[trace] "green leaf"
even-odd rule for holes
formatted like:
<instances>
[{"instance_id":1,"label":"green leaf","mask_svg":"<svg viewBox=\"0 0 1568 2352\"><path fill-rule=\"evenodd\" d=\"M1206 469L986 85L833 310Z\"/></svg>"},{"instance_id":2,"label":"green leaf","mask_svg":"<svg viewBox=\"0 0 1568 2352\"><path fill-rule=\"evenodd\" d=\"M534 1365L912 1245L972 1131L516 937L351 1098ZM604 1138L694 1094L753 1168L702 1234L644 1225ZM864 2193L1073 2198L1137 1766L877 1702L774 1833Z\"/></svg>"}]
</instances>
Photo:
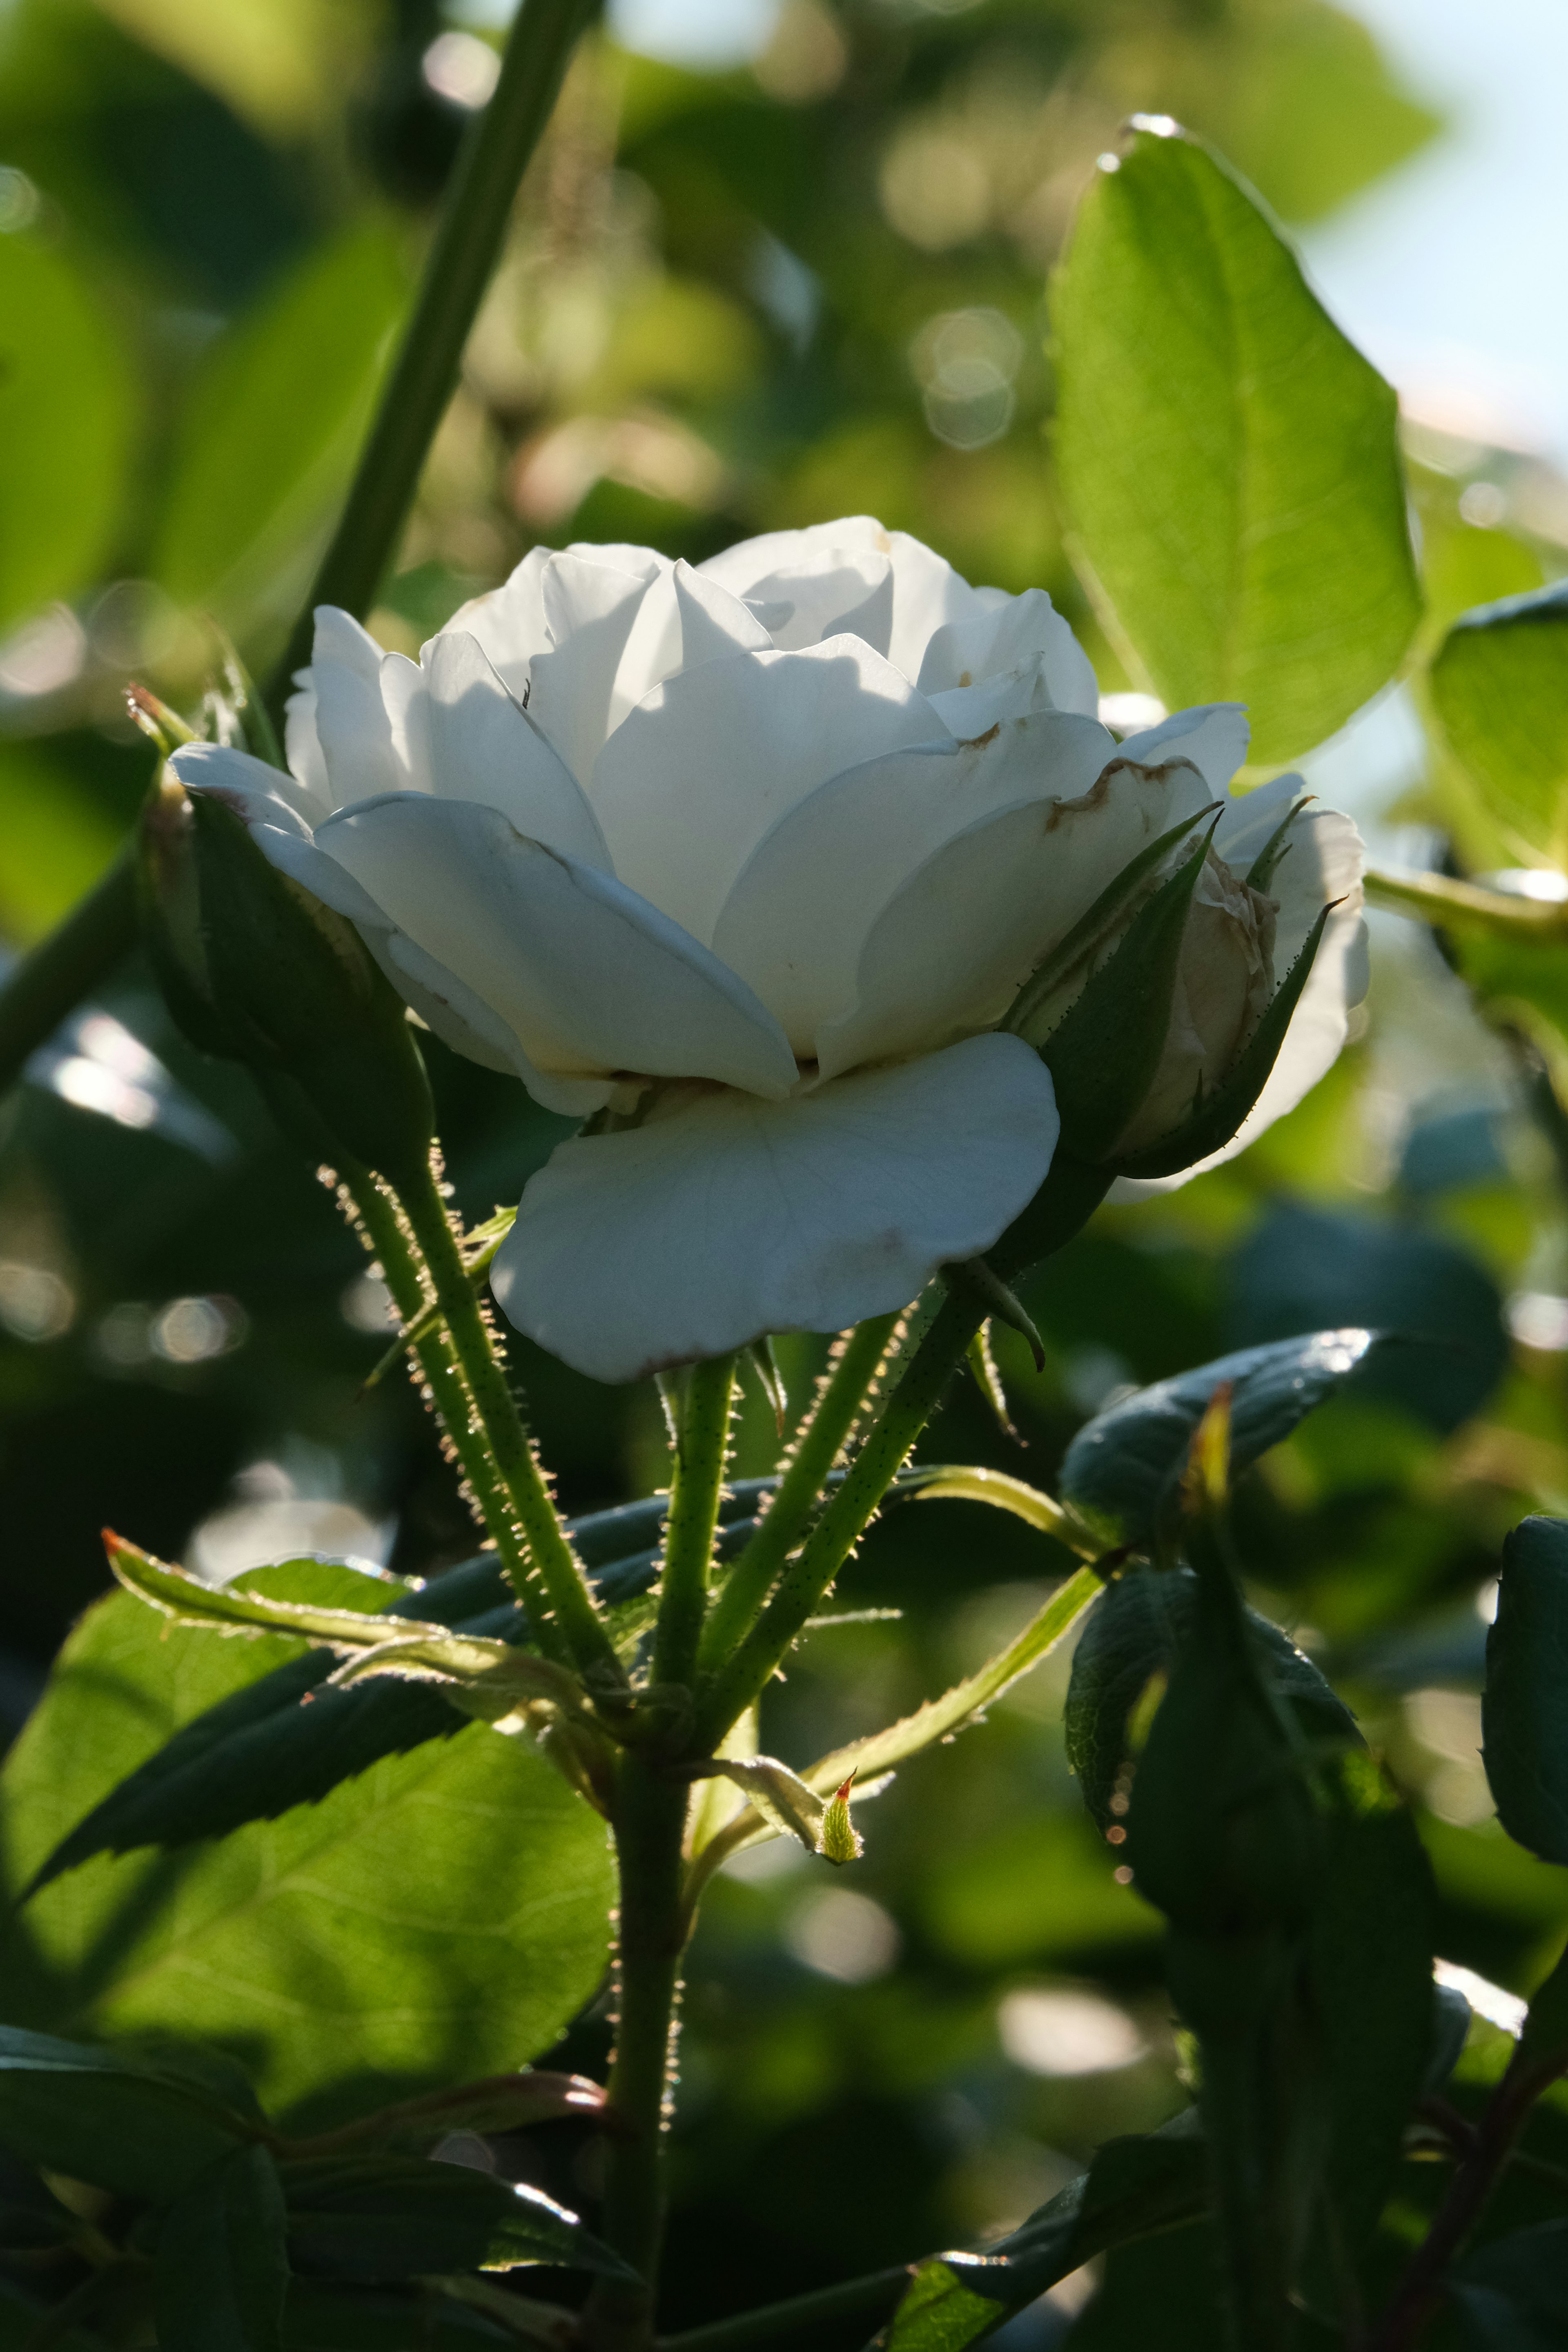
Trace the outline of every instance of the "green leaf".
<instances>
[{"instance_id":1,"label":"green leaf","mask_svg":"<svg viewBox=\"0 0 1568 2352\"><path fill-rule=\"evenodd\" d=\"M1505 599L1466 614L1447 634L1430 668L1431 700L1450 748L1480 789L1492 815L1517 835L1525 851L1538 852L1560 866L1568 860L1568 587L1560 582L1539 592Z\"/></svg>"},{"instance_id":2,"label":"green leaf","mask_svg":"<svg viewBox=\"0 0 1568 2352\"><path fill-rule=\"evenodd\" d=\"M910 2290L879 2342L889 2352L958 2352L1106 2249L1194 2221L1207 2210L1205 2159L1194 2110L1188 2109L1153 2134L1112 2139L1098 2151L1088 2169L1012 2233L981 2253L948 2253L919 2265Z\"/></svg>"},{"instance_id":3,"label":"green leaf","mask_svg":"<svg viewBox=\"0 0 1568 2352\"><path fill-rule=\"evenodd\" d=\"M1194 1433L1217 1387L1231 1383L1231 1466L1237 1473L1280 1441L1361 1362L1381 1336L1356 1327L1308 1334L1242 1350L1135 1392L1086 1423L1070 1444L1058 1477L1064 1501L1103 1534L1105 1543L1144 1547L1156 1540L1174 1503Z\"/></svg>"},{"instance_id":4,"label":"green leaf","mask_svg":"<svg viewBox=\"0 0 1568 2352\"><path fill-rule=\"evenodd\" d=\"M0 2142L32 2165L129 2195L172 2199L184 2193L201 2175L256 2137L261 2118L243 2078L225 2064L216 2072L174 2051L147 2052L75 2043L12 2026L0 2027Z\"/></svg>"},{"instance_id":5,"label":"green leaf","mask_svg":"<svg viewBox=\"0 0 1568 2352\"><path fill-rule=\"evenodd\" d=\"M1568 2322L1568 2221L1559 2218L1499 2239L1466 2257L1451 2274L1448 2292L1460 2319L1465 2344L1475 2352L1561 2352Z\"/></svg>"},{"instance_id":6,"label":"green leaf","mask_svg":"<svg viewBox=\"0 0 1568 2352\"><path fill-rule=\"evenodd\" d=\"M1482 1696L1483 1761L1500 1819L1510 1836L1545 1862L1568 1863L1568 1521L1532 1515L1505 1539L1496 1618L1487 1638L1486 1678Z\"/></svg>"},{"instance_id":7,"label":"green leaf","mask_svg":"<svg viewBox=\"0 0 1568 2352\"><path fill-rule=\"evenodd\" d=\"M351 470L407 289L398 242L387 225L378 221L350 229L310 257L217 342L195 383L180 427L152 571L159 584L180 603L203 605L241 640L262 620L286 618L305 589L321 535Z\"/></svg>"},{"instance_id":8,"label":"green leaf","mask_svg":"<svg viewBox=\"0 0 1568 2352\"><path fill-rule=\"evenodd\" d=\"M282 2174L288 2206L289 2248L297 2267L368 2284L475 2268L505 2269L537 2263L556 2264L626 2280L636 2277L622 2260L585 2230L576 2216L529 2184L511 2184L468 2167L393 2156L287 2162Z\"/></svg>"},{"instance_id":9,"label":"green leaf","mask_svg":"<svg viewBox=\"0 0 1568 2352\"><path fill-rule=\"evenodd\" d=\"M284 2337L285 2352L487 2352L487 2347L506 2347L516 2352L517 2332L428 2287L414 2294L358 2290L296 2277L290 2283L285 2311Z\"/></svg>"},{"instance_id":10,"label":"green leaf","mask_svg":"<svg viewBox=\"0 0 1568 2352\"><path fill-rule=\"evenodd\" d=\"M109 555L121 520L139 403L122 350L89 289L61 252L21 234L0 235L0 629L53 599L71 597L92 583Z\"/></svg>"},{"instance_id":11,"label":"green leaf","mask_svg":"<svg viewBox=\"0 0 1568 2352\"><path fill-rule=\"evenodd\" d=\"M300 1803L313 1802L383 1759L455 1735L468 1719L437 1686L391 1679L353 1688L322 1687L333 1669L331 1656L318 1650L292 1660L234 1692L192 1721L77 1823L37 1874L37 1887L102 1852L127 1853L150 1844L172 1847L221 1835L251 1821L277 1819ZM527 1626L496 1555L489 1552L452 1570L405 1600L395 1589L375 1605L488 1638L521 1641ZM615 1606L646 1590L658 1577L660 1551L656 1538L668 1503L666 1496L569 1523L599 1595ZM716 1549L721 1561L742 1549L757 1523L745 1514L773 1480L739 1481L725 1504ZM363 1592L365 1580L348 1570L343 1593ZM616 1547L646 1539L646 1548L622 1555Z\"/></svg>"},{"instance_id":12,"label":"green leaf","mask_svg":"<svg viewBox=\"0 0 1568 2352\"><path fill-rule=\"evenodd\" d=\"M1234 698L1250 706L1255 761L1283 761L1327 737L1392 676L1410 641L1420 610L1394 436L1395 395L1321 310L1287 243L1242 184L1209 151L1163 121L1138 120L1125 152L1104 161L1083 201L1052 298L1058 385L1057 466L1079 556L1107 617L1170 708Z\"/></svg>"},{"instance_id":13,"label":"green leaf","mask_svg":"<svg viewBox=\"0 0 1568 2352\"><path fill-rule=\"evenodd\" d=\"M255 2146L238 2151L192 2186L168 2210L159 2229L154 2252L154 2295L159 2352L278 2352L289 2275L283 2195L276 2165L268 2149Z\"/></svg>"},{"instance_id":14,"label":"green leaf","mask_svg":"<svg viewBox=\"0 0 1568 2352\"><path fill-rule=\"evenodd\" d=\"M513 2068L549 2045L600 1980L614 1885L603 1823L528 1741L473 1725L408 1755L390 1758L279 1822L256 1822L213 1845L114 1860L102 1854L46 1888L0 1928L7 2009L25 2026L68 2034L195 2034L243 2056L269 2110L303 2128L323 2127L367 2106ZM0 1773L5 1886L14 1895L77 1822L189 1720L304 1651L299 1641L273 1634L227 1641L170 1636L142 1603L118 1593L91 1608L67 1643L43 1697Z\"/></svg>"},{"instance_id":15,"label":"green leaf","mask_svg":"<svg viewBox=\"0 0 1568 2352\"><path fill-rule=\"evenodd\" d=\"M585 2077L545 2071L493 2076L377 2109L315 2139L283 2144L285 2154L301 2158L406 2146L426 2151L432 2142L459 2129L486 2135L517 2131L546 2121L572 2117L581 2120L601 2117L607 2098L604 2087Z\"/></svg>"}]
</instances>

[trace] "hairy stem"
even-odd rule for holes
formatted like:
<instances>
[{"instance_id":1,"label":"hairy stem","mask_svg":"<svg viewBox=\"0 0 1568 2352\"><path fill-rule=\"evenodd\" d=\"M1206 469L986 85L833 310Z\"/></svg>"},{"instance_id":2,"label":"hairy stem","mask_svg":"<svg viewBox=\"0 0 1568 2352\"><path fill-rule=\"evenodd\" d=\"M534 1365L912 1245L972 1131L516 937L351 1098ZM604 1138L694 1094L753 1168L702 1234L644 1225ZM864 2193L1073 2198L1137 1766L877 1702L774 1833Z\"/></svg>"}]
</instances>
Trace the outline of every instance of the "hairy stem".
<instances>
[{"instance_id":1,"label":"hairy stem","mask_svg":"<svg viewBox=\"0 0 1568 2352\"><path fill-rule=\"evenodd\" d=\"M531 1629L545 1654L564 1664L569 1657L568 1648L550 1612L547 1595L521 1530L510 1494L489 1445L464 1370L445 1320L437 1320L411 1349L441 1425L456 1456L487 1534L493 1541L509 1577L528 1611ZM342 1178L354 1212L373 1248L399 1317L406 1329L430 1304L425 1268L394 1200L368 1170L352 1167Z\"/></svg>"},{"instance_id":2,"label":"hairy stem","mask_svg":"<svg viewBox=\"0 0 1568 2352\"><path fill-rule=\"evenodd\" d=\"M552 1625L579 1671L592 1675L605 1696L624 1685L625 1677L585 1577L568 1539L497 1352L493 1332L471 1280L432 1169L429 1165L399 1173L395 1188L423 1257L473 1402L479 1430L479 1450L488 1454L487 1476L499 1479L523 1543L528 1565L512 1578L542 1639L546 1623Z\"/></svg>"},{"instance_id":3,"label":"hairy stem","mask_svg":"<svg viewBox=\"0 0 1568 2352\"><path fill-rule=\"evenodd\" d=\"M583 2335L592 2352L647 2352L651 2344L665 2206L665 2134L673 2078L679 1962L686 1925L681 1901L682 1843L690 1792L634 1750L620 1756L613 1818L620 1875L617 1967L619 2003L616 2048L608 2085L609 2104L623 2129L611 2142L600 2232L639 2274L637 2287L603 2279L595 2284L583 2315Z\"/></svg>"},{"instance_id":4,"label":"hairy stem","mask_svg":"<svg viewBox=\"0 0 1568 2352\"><path fill-rule=\"evenodd\" d=\"M653 1662L653 1680L659 1685L689 1685L694 1675L707 1599L719 1506L729 1444L737 1360L732 1354L700 1362L690 1370L679 1412Z\"/></svg>"},{"instance_id":5,"label":"hairy stem","mask_svg":"<svg viewBox=\"0 0 1568 2352\"><path fill-rule=\"evenodd\" d=\"M694 1751L710 1755L732 1723L756 1700L819 1604L873 1516L963 1355L985 1311L964 1297L947 1297L889 1397L852 1466L798 1557L785 1570L771 1601L699 1702L693 1737Z\"/></svg>"},{"instance_id":6,"label":"hairy stem","mask_svg":"<svg viewBox=\"0 0 1568 2352\"><path fill-rule=\"evenodd\" d=\"M501 245L515 193L549 118L574 42L596 12L597 0L523 0L509 36L500 79L458 160L420 288L342 514L269 689L268 701L278 717L296 668L310 660L315 606L331 603L363 619L375 599L420 478L426 455L458 383L463 350Z\"/></svg>"},{"instance_id":7,"label":"hairy stem","mask_svg":"<svg viewBox=\"0 0 1568 2352\"><path fill-rule=\"evenodd\" d=\"M891 2309L910 2282L912 2266L900 2265L658 2340L658 2352L746 2352L746 2347L801 2334L805 2342L812 2339L806 2332L836 2318L870 2317Z\"/></svg>"},{"instance_id":8,"label":"hairy stem","mask_svg":"<svg viewBox=\"0 0 1568 2352\"><path fill-rule=\"evenodd\" d=\"M701 1645L701 1664L710 1669L720 1666L760 1611L784 1560L805 1529L900 1318L894 1314L869 1319L853 1330L796 1441L794 1454L760 1528L732 1567L710 1613Z\"/></svg>"}]
</instances>

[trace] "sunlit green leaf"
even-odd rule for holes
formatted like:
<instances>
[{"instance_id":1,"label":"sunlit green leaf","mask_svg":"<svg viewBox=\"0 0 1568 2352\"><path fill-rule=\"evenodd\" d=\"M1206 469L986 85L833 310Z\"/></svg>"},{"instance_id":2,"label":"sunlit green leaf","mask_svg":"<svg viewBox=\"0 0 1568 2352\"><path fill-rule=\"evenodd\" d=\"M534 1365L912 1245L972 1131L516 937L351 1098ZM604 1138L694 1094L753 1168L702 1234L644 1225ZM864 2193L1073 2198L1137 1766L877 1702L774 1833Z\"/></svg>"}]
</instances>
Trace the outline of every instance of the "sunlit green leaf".
<instances>
[{"instance_id":1,"label":"sunlit green leaf","mask_svg":"<svg viewBox=\"0 0 1568 2352\"><path fill-rule=\"evenodd\" d=\"M1568 591L1560 583L1535 593L1513 597L1467 613L1449 632L1432 664L1429 681L1432 701L1450 747L1479 788L1492 814L1519 837L1522 855L1533 850L1561 864L1568 854Z\"/></svg>"},{"instance_id":2,"label":"sunlit green leaf","mask_svg":"<svg viewBox=\"0 0 1568 2352\"><path fill-rule=\"evenodd\" d=\"M374 2283L478 2268L506 2269L531 2263L559 2264L623 2278L631 2275L626 2265L583 2226L577 2217L527 2183L513 2184L468 2167L400 2157L353 2157L287 2163L283 2168L290 2247L298 2266L343 2279Z\"/></svg>"},{"instance_id":3,"label":"sunlit green leaf","mask_svg":"<svg viewBox=\"0 0 1568 2352\"><path fill-rule=\"evenodd\" d=\"M351 470L394 329L407 296L397 244L384 226L372 222L320 248L214 347L193 387L181 425L152 569L154 579L177 601L207 608L241 641L264 620L289 614L307 584L319 538Z\"/></svg>"},{"instance_id":4,"label":"sunlit green leaf","mask_svg":"<svg viewBox=\"0 0 1568 2352\"><path fill-rule=\"evenodd\" d=\"M244 2055L269 2111L321 2124L381 2101L515 2067L548 2045L597 1982L606 1950L612 1881L603 1824L527 1741L478 1727L382 1763L311 1805L177 1854L101 1855L47 1888L5 1925L3 1952L10 2014L26 2026L71 2034L194 2034ZM298 1641L269 1634L239 1641L170 1633L141 1602L119 1593L91 1609L68 1643L46 1695L0 1775L6 1885L15 1893L75 1823L187 1720L303 1651Z\"/></svg>"},{"instance_id":5,"label":"sunlit green leaf","mask_svg":"<svg viewBox=\"0 0 1568 2352\"><path fill-rule=\"evenodd\" d=\"M69 597L91 583L110 551L120 523L138 403L124 353L89 288L63 253L21 234L0 234L0 628L52 599Z\"/></svg>"},{"instance_id":6,"label":"sunlit green leaf","mask_svg":"<svg viewBox=\"0 0 1568 2352\"><path fill-rule=\"evenodd\" d=\"M1059 394L1057 450L1063 491L1083 564L1115 625L1161 697L1172 707L1235 698L1251 708L1254 760L1285 761L1328 735L1391 677L1406 649L1420 612L1394 438L1395 395L1322 311L1288 246L1246 190L1211 153L1167 123L1140 123L1125 152L1102 165L1085 198L1052 298Z\"/></svg>"}]
</instances>

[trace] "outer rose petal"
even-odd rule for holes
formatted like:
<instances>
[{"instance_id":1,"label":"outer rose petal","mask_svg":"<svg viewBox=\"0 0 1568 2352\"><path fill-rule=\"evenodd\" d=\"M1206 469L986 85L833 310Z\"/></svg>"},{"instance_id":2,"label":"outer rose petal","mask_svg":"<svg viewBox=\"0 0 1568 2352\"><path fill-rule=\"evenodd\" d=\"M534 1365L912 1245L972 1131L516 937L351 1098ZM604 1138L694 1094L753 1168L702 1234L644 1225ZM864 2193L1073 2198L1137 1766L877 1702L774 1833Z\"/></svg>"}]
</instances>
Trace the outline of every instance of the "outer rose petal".
<instances>
[{"instance_id":1,"label":"outer rose petal","mask_svg":"<svg viewBox=\"0 0 1568 2352\"><path fill-rule=\"evenodd\" d=\"M984 1251L1028 1202L1047 1171L1058 1128L1048 1071L1021 1040L992 1034L898 1067L861 1074L776 1105L727 1092L697 1095L637 1130L563 1143L525 1189L516 1223L491 1271L494 1294L513 1323L577 1369L603 1381L628 1381L667 1365L721 1352L773 1329L832 1330L907 1304L942 1263Z\"/></svg>"},{"instance_id":2,"label":"outer rose petal","mask_svg":"<svg viewBox=\"0 0 1568 2352\"><path fill-rule=\"evenodd\" d=\"M1225 703L1195 707L1175 713L1154 727L1125 739L1120 747L1122 756L1148 767L1178 756L1192 761L1216 798L1222 794L1245 760L1249 741L1249 724L1245 705Z\"/></svg>"},{"instance_id":3,"label":"outer rose petal","mask_svg":"<svg viewBox=\"0 0 1568 2352\"><path fill-rule=\"evenodd\" d=\"M715 950L776 1013L799 1054L814 1055L818 1030L854 1009L861 952L871 927L901 885L942 845L1005 808L1054 798L1070 801L1088 792L1116 748L1110 735L1092 720L1049 712L963 747L946 741L871 761L834 777L776 824L746 862L725 903L713 936Z\"/></svg>"},{"instance_id":4,"label":"outer rose petal","mask_svg":"<svg viewBox=\"0 0 1568 2352\"><path fill-rule=\"evenodd\" d=\"M1361 915L1363 845L1353 823L1339 812L1307 810L1292 828L1290 853L1279 864L1270 890L1279 905L1275 957L1277 977L1283 979L1322 906L1338 898L1343 905L1327 927L1280 1053L1253 1109L1231 1141L1214 1154L1169 1178L1117 1181L1109 1197L1112 1202L1128 1202L1178 1189L1194 1177L1237 1156L1278 1119L1295 1108L1333 1065L1346 1040L1349 1012L1364 995L1368 981L1365 927ZM1300 779L1279 779L1299 791Z\"/></svg>"},{"instance_id":5,"label":"outer rose petal","mask_svg":"<svg viewBox=\"0 0 1568 2352\"><path fill-rule=\"evenodd\" d=\"M663 914L613 878L522 836L497 810L406 794L363 804L328 821L316 842L375 902L384 921L432 958L505 1024L534 1067L563 1077L604 1077L617 1074L705 1077L773 1097L786 1095L797 1074L783 1032L742 982Z\"/></svg>"},{"instance_id":6,"label":"outer rose petal","mask_svg":"<svg viewBox=\"0 0 1568 2352\"><path fill-rule=\"evenodd\" d=\"M1091 789L1077 799L1035 798L986 818L943 845L907 879L871 926L860 958L855 1011L825 1025L818 1037L818 1059L824 1076L1000 1019L1021 982L1140 850L1202 801L1205 788L1185 763L1145 772L1118 757L1104 768ZM1036 730L1088 729L1093 722L1049 712L1028 723Z\"/></svg>"},{"instance_id":7,"label":"outer rose petal","mask_svg":"<svg viewBox=\"0 0 1568 2352\"><path fill-rule=\"evenodd\" d=\"M922 698L861 639L847 635L802 653L763 652L711 661L667 680L619 727L600 757L589 793L620 876L706 944L743 863L769 828L837 772L887 751L942 740L945 730Z\"/></svg>"},{"instance_id":8,"label":"outer rose petal","mask_svg":"<svg viewBox=\"0 0 1568 2352\"><path fill-rule=\"evenodd\" d=\"M341 806L379 793L402 789L405 782L393 757L390 722L381 690L382 649L348 614L330 605L317 607L310 676L315 696L314 722L330 783L331 805Z\"/></svg>"}]
</instances>

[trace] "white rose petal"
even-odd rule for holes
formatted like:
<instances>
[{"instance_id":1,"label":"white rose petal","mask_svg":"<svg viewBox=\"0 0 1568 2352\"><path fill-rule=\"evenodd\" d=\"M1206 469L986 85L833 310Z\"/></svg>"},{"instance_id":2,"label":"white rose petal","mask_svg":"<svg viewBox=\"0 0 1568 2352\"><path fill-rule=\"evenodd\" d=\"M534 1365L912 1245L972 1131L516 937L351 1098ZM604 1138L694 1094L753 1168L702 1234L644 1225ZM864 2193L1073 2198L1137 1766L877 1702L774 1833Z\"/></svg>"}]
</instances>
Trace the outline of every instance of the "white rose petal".
<instances>
[{"instance_id":1,"label":"white rose petal","mask_svg":"<svg viewBox=\"0 0 1568 2352\"><path fill-rule=\"evenodd\" d=\"M763 1332L793 1328L834 1329L907 1303L943 1262L983 1251L1029 1201L1048 1167L1058 1128L1048 1071L1019 1039L979 1036L910 1066L855 1075L784 1103L766 1104L734 1091L699 1093L637 1130L565 1142L525 1188L517 1221L493 1266L492 1286L509 1318L542 1345L600 1381L629 1381L665 1365L730 1349Z\"/></svg>"}]
</instances>

